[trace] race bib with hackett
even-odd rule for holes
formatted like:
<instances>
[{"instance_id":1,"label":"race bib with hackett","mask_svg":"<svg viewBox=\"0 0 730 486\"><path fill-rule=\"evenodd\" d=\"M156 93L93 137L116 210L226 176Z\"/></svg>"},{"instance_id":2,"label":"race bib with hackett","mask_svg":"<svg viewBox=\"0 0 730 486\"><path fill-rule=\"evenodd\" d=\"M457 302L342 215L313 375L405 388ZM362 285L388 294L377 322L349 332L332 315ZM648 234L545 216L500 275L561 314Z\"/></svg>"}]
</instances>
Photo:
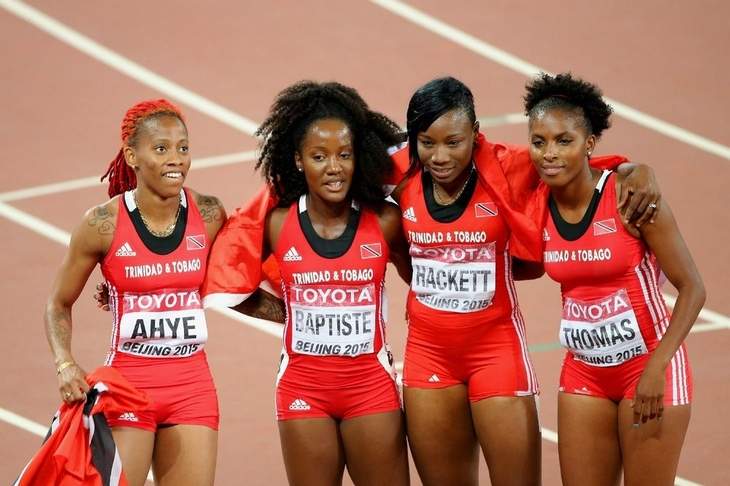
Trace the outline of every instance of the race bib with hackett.
<instances>
[{"instance_id":1,"label":"race bib with hackett","mask_svg":"<svg viewBox=\"0 0 730 486\"><path fill-rule=\"evenodd\" d=\"M438 246L421 246L411 242L410 251L413 271L412 275L411 288L417 300L424 305L437 310L462 313L476 312L485 309L491 304L495 289L495 274L496 270L495 253L495 243L491 242L481 246L450 244Z\"/></svg>"},{"instance_id":2,"label":"race bib with hackett","mask_svg":"<svg viewBox=\"0 0 730 486\"><path fill-rule=\"evenodd\" d=\"M584 301L566 297L564 302L560 333L560 343L571 352L577 360L593 366L606 367L619 365L637 356L647 353L647 347L640 330L637 318L625 289L621 289L613 294L600 299Z\"/></svg>"},{"instance_id":3,"label":"race bib with hackett","mask_svg":"<svg viewBox=\"0 0 730 486\"><path fill-rule=\"evenodd\" d=\"M202 350L207 339L207 325L198 290L184 290L172 289L146 293L125 293L120 300L123 306L117 351L141 357L160 358L177 358L190 356Z\"/></svg>"},{"instance_id":4,"label":"race bib with hackett","mask_svg":"<svg viewBox=\"0 0 730 486\"><path fill-rule=\"evenodd\" d=\"M292 285L289 289L289 300L291 312L291 350L296 353L318 356L354 356L373 353L376 328L379 324L376 313L376 286L372 283L361 285Z\"/></svg>"}]
</instances>

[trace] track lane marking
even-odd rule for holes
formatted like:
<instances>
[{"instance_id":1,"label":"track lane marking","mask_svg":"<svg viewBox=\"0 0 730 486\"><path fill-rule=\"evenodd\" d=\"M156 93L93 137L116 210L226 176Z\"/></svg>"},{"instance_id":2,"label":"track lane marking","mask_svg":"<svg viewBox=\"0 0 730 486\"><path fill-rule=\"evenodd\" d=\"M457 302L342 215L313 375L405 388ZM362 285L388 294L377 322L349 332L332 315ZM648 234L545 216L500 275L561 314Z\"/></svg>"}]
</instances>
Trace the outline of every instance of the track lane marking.
<instances>
[{"instance_id":1,"label":"track lane marking","mask_svg":"<svg viewBox=\"0 0 730 486\"><path fill-rule=\"evenodd\" d=\"M495 63L531 78L540 72L550 72L526 61L506 51L473 36L399 0L369 0L374 4L398 16ZM608 97L603 97L612 106L616 114L637 124L671 138L727 160L730 160L730 147L650 115L628 105Z\"/></svg>"}]
</instances>

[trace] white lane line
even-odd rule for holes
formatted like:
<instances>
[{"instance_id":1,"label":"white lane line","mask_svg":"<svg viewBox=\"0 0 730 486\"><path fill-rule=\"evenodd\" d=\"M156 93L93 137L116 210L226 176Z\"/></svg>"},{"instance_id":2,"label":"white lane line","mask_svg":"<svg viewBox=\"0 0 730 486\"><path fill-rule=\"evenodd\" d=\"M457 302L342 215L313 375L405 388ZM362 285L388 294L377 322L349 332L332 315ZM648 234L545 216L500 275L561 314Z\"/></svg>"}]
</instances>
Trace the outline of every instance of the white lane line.
<instances>
[{"instance_id":1,"label":"white lane line","mask_svg":"<svg viewBox=\"0 0 730 486\"><path fill-rule=\"evenodd\" d=\"M505 125L520 124L527 123L527 117L522 113L508 113L508 114L493 116L488 116L477 118L481 128L501 126Z\"/></svg>"},{"instance_id":2,"label":"white lane line","mask_svg":"<svg viewBox=\"0 0 730 486\"><path fill-rule=\"evenodd\" d=\"M61 244L68 246L71 234L62 230L29 213L20 210L0 201L0 215L5 217L11 221L20 225L38 234Z\"/></svg>"},{"instance_id":3,"label":"white lane line","mask_svg":"<svg viewBox=\"0 0 730 486\"><path fill-rule=\"evenodd\" d=\"M0 0L0 6L13 14L52 36L113 69L122 73L143 84L163 93L173 99L215 119L233 128L249 135L253 135L257 128L257 123L218 104L156 73L108 48L51 17L37 9L17 0Z\"/></svg>"},{"instance_id":4,"label":"white lane line","mask_svg":"<svg viewBox=\"0 0 730 486\"><path fill-rule=\"evenodd\" d=\"M0 193L0 202L8 202L80 189L103 185L106 183L100 183L100 176L92 176L90 177L79 178L61 182L41 185L28 188ZM201 158L193 160L192 165L195 170L234 164L242 162L250 162L256 160L257 156L257 150L247 151Z\"/></svg>"},{"instance_id":5,"label":"white lane line","mask_svg":"<svg viewBox=\"0 0 730 486\"><path fill-rule=\"evenodd\" d=\"M695 324L690 332L703 332L695 329L701 325L701 329L708 328L705 330L723 329L721 328L730 329L730 317L703 307L700 311L699 318L710 323L711 324ZM663 293L663 296L668 305L674 308L676 301L676 297L667 293Z\"/></svg>"},{"instance_id":6,"label":"white lane line","mask_svg":"<svg viewBox=\"0 0 730 486\"><path fill-rule=\"evenodd\" d=\"M529 77L533 76L540 72L548 72L547 70L526 61L460 30L399 0L369 0L373 3L405 19L457 44L481 56L505 67ZM616 100L606 97L606 101L612 105L616 114L635 123L719 157L730 160L730 147L726 146L650 115L640 111Z\"/></svg>"},{"instance_id":7,"label":"white lane line","mask_svg":"<svg viewBox=\"0 0 730 486\"><path fill-rule=\"evenodd\" d=\"M38 436L45 437L50 426L44 426L36 422L3 408L0 408L0 420Z\"/></svg>"}]
</instances>

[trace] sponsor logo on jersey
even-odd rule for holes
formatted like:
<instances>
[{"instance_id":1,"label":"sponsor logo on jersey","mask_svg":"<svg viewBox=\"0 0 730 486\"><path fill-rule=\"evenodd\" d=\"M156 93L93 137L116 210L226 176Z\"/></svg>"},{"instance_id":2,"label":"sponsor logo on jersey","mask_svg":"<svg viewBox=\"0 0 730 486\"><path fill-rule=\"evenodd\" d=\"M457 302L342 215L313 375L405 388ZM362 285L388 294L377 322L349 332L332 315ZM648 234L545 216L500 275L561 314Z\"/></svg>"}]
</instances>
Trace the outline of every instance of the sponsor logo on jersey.
<instances>
[{"instance_id":1,"label":"sponsor logo on jersey","mask_svg":"<svg viewBox=\"0 0 730 486\"><path fill-rule=\"evenodd\" d=\"M205 244L205 235L192 235L186 237L186 248L188 251L205 249L206 245Z\"/></svg>"},{"instance_id":2,"label":"sponsor logo on jersey","mask_svg":"<svg viewBox=\"0 0 730 486\"><path fill-rule=\"evenodd\" d=\"M289 406L289 410L296 411L307 411L311 409L310 405L305 401L302 399L295 399Z\"/></svg>"},{"instance_id":3,"label":"sponsor logo on jersey","mask_svg":"<svg viewBox=\"0 0 730 486\"><path fill-rule=\"evenodd\" d=\"M550 241L550 236L546 228L544 228L543 231L543 241Z\"/></svg>"},{"instance_id":4,"label":"sponsor logo on jersey","mask_svg":"<svg viewBox=\"0 0 730 486\"><path fill-rule=\"evenodd\" d=\"M616 223L614 218L593 222L593 232L594 236L599 236L607 234L616 233L617 229Z\"/></svg>"},{"instance_id":5,"label":"sponsor logo on jersey","mask_svg":"<svg viewBox=\"0 0 730 486\"><path fill-rule=\"evenodd\" d=\"M402 214L404 219L408 220L415 223L417 220L415 213L415 211L413 207L408 207Z\"/></svg>"},{"instance_id":6,"label":"sponsor logo on jersey","mask_svg":"<svg viewBox=\"0 0 730 486\"><path fill-rule=\"evenodd\" d=\"M370 243L366 244L360 245L360 255L362 259L367 259L378 258L382 256L382 248L380 243Z\"/></svg>"},{"instance_id":7,"label":"sponsor logo on jersey","mask_svg":"<svg viewBox=\"0 0 730 486\"><path fill-rule=\"evenodd\" d=\"M132 249L131 245L127 242L124 243L124 244L119 247L115 254L115 256L120 257L127 257L136 256L136 252Z\"/></svg>"},{"instance_id":8,"label":"sponsor logo on jersey","mask_svg":"<svg viewBox=\"0 0 730 486\"><path fill-rule=\"evenodd\" d=\"M300 261L303 259L294 246L293 246L283 255L283 260L289 262L296 261Z\"/></svg>"},{"instance_id":9,"label":"sponsor logo on jersey","mask_svg":"<svg viewBox=\"0 0 730 486\"><path fill-rule=\"evenodd\" d=\"M475 212L475 216L478 218L493 217L498 215L498 210L494 202L479 202L474 204Z\"/></svg>"},{"instance_id":10,"label":"sponsor logo on jersey","mask_svg":"<svg viewBox=\"0 0 730 486\"><path fill-rule=\"evenodd\" d=\"M428 382L436 383L440 382L440 381L439 377L435 374L433 374L428 380Z\"/></svg>"},{"instance_id":11,"label":"sponsor logo on jersey","mask_svg":"<svg viewBox=\"0 0 730 486\"><path fill-rule=\"evenodd\" d=\"M118 418L118 420L120 420L132 422L138 422L139 420L137 416L134 413L130 412L126 412L121 414Z\"/></svg>"}]
</instances>

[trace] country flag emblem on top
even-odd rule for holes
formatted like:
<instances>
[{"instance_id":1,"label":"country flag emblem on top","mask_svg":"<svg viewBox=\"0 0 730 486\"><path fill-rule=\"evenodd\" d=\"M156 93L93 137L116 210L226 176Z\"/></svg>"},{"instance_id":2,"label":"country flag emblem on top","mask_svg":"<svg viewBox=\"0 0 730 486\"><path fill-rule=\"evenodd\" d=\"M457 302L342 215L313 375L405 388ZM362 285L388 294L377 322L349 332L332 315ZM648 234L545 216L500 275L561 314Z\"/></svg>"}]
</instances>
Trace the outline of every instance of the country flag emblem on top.
<instances>
[{"instance_id":1,"label":"country flag emblem on top","mask_svg":"<svg viewBox=\"0 0 730 486\"><path fill-rule=\"evenodd\" d=\"M187 250L201 250L205 248L205 235L192 235L186 237L186 246Z\"/></svg>"},{"instance_id":2,"label":"country flag emblem on top","mask_svg":"<svg viewBox=\"0 0 730 486\"><path fill-rule=\"evenodd\" d=\"M494 202L479 202L474 204L475 212L475 216L478 218L493 217L498 215L498 210Z\"/></svg>"},{"instance_id":3,"label":"country flag emblem on top","mask_svg":"<svg viewBox=\"0 0 730 486\"><path fill-rule=\"evenodd\" d=\"M614 218L598 221L593 222L593 232L594 236L598 236L617 232L617 228L616 223Z\"/></svg>"},{"instance_id":4,"label":"country flag emblem on top","mask_svg":"<svg viewBox=\"0 0 730 486\"><path fill-rule=\"evenodd\" d=\"M377 258L382 256L382 249L380 243L372 243L360 245L360 254L362 259L366 259Z\"/></svg>"}]
</instances>

